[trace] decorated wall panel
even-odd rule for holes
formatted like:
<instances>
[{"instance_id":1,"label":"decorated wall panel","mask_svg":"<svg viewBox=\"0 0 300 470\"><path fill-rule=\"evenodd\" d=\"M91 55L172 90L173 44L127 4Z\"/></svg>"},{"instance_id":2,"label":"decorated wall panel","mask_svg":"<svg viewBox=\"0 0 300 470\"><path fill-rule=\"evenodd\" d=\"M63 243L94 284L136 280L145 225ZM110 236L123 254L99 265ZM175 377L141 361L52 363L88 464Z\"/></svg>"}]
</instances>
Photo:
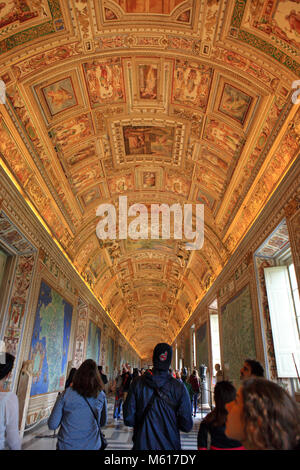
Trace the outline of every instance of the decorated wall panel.
<instances>
[{"instance_id":1,"label":"decorated wall panel","mask_svg":"<svg viewBox=\"0 0 300 470\"><path fill-rule=\"evenodd\" d=\"M87 345L86 352L86 359L92 359L97 363L95 364L99 365L100 358L100 354L101 348L100 350L101 340L101 331L99 327L93 322L89 320L88 331Z\"/></svg>"},{"instance_id":2,"label":"decorated wall panel","mask_svg":"<svg viewBox=\"0 0 300 470\"><path fill-rule=\"evenodd\" d=\"M197 329L196 334L196 365L198 369L201 364L205 364L208 368L209 364L209 353L208 332L208 327L207 323L205 323Z\"/></svg>"},{"instance_id":3,"label":"decorated wall panel","mask_svg":"<svg viewBox=\"0 0 300 470\"><path fill-rule=\"evenodd\" d=\"M222 347L222 355L227 378L238 386L240 375L240 370L246 358L255 358L256 356L253 321L253 314L251 302L250 288L247 286L226 304L222 306L221 321Z\"/></svg>"},{"instance_id":4,"label":"decorated wall panel","mask_svg":"<svg viewBox=\"0 0 300 470\"><path fill-rule=\"evenodd\" d=\"M87 327L88 319L88 308L86 304L80 299L78 299L78 303L77 310L78 308L77 324L75 336L75 347L73 363L73 367L78 368L84 360L86 344Z\"/></svg>"},{"instance_id":5,"label":"decorated wall panel","mask_svg":"<svg viewBox=\"0 0 300 470\"><path fill-rule=\"evenodd\" d=\"M13 262L13 271L10 269L10 278L6 280L5 289L2 293L1 298L1 314L2 336L6 350L19 359L21 341L24 333L24 325L26 321L28 313L28 302L33 282L37 255L36 254L36 249L18 227L7 215L5 211L0 210L0 244L10 255ZM9 380L14 382L17 371L17 362L16 360L12 375ZM11 284L12 288L8 288Z\"/></svg>"},{"instance_id":6,"label":"decorated wall panel","mask_svg":"<svg viewBox=\"0 0 300 470\"><path fill-rule=\"evenodd\" d=\"M33 361L33 378L31 390L31 396L40 395L45 393L63 390L65 385L68 360L68 354L73 308L73 306L68 302L49 285L42 281L40 288L33 331L30 355L29 359Z\"/></svg>"}]
</instances>

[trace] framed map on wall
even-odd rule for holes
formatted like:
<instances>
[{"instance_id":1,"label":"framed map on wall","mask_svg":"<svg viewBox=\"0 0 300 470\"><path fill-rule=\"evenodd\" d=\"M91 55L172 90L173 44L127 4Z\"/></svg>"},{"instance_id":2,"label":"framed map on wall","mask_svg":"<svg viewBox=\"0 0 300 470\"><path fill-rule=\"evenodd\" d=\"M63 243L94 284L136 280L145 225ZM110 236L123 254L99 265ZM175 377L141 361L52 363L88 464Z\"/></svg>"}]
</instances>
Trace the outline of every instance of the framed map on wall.
<instances>
[{"instance_id":1,"label":"framed map on wall","mask_svg":"<svg viewBox=\"0 0 300 470\"><path fill-rule=\"evenodd\" d=\"M221 312L221 327L224 369L225 368L226 379L233 381L235 386L239 386L240 382L240 370L246 358L255 359L256 355L254 325L249 284L238 293L238 294L222 307Z\"/></svg>"},{"instance_id":2,"label":"framed map on wall","mask_svg":"<svg viewBox=\"0 0 300 470\"><path fill-rule=\"evenodd\" d=\"M68 359L68 353L72 318L73 306L51 287L43 281L41 283L32 338L30 355L29 357L33 362L33 377L31 391L31 396L57 391L64 389Z\"/></svg>"},{"instance_id":3,"label":"framed map on wall","mask_svg":"<svg viewBox=\"0 0 300 470\"><path fill-rule=\"evenodd\" d=\"M95 364L99 365L100 355L101 332L101 331L99 327L93 322L91 320L89 323L88 333L88 337L86 355L86 359L92 359L97 363Z\"/></svg>"},{"instance_id":4,"label":"framed map on wall","mask_svg":"<svg viewBox=\"0 0 300 470\"><path fill-rule=\"evenodd\" d=\"M110 337L108 337L108 350L107 357L108 375L111 379L112 378L114 374L114 340Z\"/></svg>"},{"instance_id":5,"label":"framed map on wall","mask_svg":"<svg viewBox=\"0 0 300 470\"><path fill-rule=\"evenodd\" d=\"M196 365L198 369L201 364L203 364L207 366L208 367L209 366L208 361L208 348L207 327L207 323L204 323L196 332Z\"/></svg>"}]
</instances>

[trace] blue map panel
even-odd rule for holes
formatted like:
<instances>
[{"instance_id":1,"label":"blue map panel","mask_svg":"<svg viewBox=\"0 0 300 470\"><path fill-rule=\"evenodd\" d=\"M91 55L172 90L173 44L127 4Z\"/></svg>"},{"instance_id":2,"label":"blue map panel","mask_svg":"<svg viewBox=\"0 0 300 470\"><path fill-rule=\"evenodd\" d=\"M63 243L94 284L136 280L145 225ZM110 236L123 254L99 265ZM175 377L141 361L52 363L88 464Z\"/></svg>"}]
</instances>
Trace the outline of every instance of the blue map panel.
<instances>
[{"instance_id":1,"label":"blue map panel","mask_svg":"<svg viewBox=\"0 0 300 470\"><path fill-rule=\"evenodd\" d=\"M31 396L62 390L65 384L72 317L73 306L66 301L54 290L42 280L40 289L34 326L31 346L30 359L33 360L33 378L31 390Z\"/></svg>"}]
</instances>

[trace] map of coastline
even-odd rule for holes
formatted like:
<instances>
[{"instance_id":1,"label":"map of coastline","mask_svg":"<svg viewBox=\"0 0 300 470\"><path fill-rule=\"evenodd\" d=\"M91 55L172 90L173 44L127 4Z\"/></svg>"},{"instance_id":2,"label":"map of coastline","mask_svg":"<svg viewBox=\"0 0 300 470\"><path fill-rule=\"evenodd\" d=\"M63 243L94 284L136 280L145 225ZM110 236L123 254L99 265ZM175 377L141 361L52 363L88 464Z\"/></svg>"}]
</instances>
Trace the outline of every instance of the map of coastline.
<instances>
[{"instance_id":1,"label":"map of coastline","mask_svg":"<svg viewBox=\"0 0 300 470\"><path fill-rule=\"evenodd\" d=\"M30 358L33 360L33 379L31 391L31 396L63 389L65 383L68 353L72 315L72 306L67 302L52 288L42 281L39 296L35 322L33 333Z\"/></svg>"}]
</instances>

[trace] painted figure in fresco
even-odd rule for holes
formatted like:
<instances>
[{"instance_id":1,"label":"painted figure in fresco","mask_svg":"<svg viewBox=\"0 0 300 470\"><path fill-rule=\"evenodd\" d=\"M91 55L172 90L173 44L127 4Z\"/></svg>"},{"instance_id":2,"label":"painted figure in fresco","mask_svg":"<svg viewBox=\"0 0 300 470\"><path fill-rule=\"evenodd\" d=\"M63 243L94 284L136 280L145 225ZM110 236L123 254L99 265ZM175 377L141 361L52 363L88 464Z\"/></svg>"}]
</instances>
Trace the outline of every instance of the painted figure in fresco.
<instances>
[{"instance_id":1,"label":"painted figure in fresco","mask_svg":"<svg viewBox=\"0 0 300 470\"><path fill-rule=\"evenodd\" d=\"M297 13L295 10L291 10L291 12L284 18L288 20L290 27L290 32L294 31L293 30L297 33L300 34L300 12Z\"/></svg>"},{"instance_id":2,"label":"painted figure in fresco","mask_svg":"<svg viewBox=\"0 0 300 470\"><path fill-rule=\"evenodd\" d=\"M113 11L107 8L105 8L105 16L106 20L112 20L117 19L117 17Z\"/></svg>"},{"instance_id":3,"label":"painted figure in fresco","mask_svg":"<svg viewBox=\"0 0 300 470\"><path fill-rule=\"evenodd\" d=\"M97 179L101 177L101 171L99 167L95 166L94 168L89 168L85 167L76 173L71 176L72 183L76 189L79 189L79 187L83 186L92 181L96 181Z\"/></svg>"},{"instance_id":4,"label":"painted figure in fresco","mask_svg":"<svg viewBox=\"0 0 300 470\"><path fill-rule=\"evenodd\" d=\"M118 192L122 192L127 190L128 187L127 186L125 178L122 178L116 181L116 189Z\"/></svg>"},{"instance_id":5,"label":"painted figure in fresco","mask_svg":"<svg viewBox=\"0 0 300 470\"><path fill-rule=\"evenodd\" d=\"M113 91L112 82L110 79L107 68L103 66L100 66L100 73L97 69L96 75L98 78L100 86L100 93L104 100L113 96Z\"/></svg>"},{"instance_id":6,"label":"painted figure in fresco","mask_svg":"<svg viewBox=\"0 0 300 470\"><path fill-rule=\"evenodd\" d=\"M64 146L73 144L77 142L81 139L89 135L90 135L91 131L89 125L89 121L87 116L82 116L71 120L62 125L57 127L53 132L54 135L58 144Z\"/></svg>"},{"instance_id":7,"label":"painted figure in fresco","mask_svg":"<svg viewBox=\"0 0 300 470\"><path fill-rule=\"evenodd\" d=\"M145 172L143 175L143 183L144 187L154 187L156 182L156 174L153 172Z\"/></svg>"},{"instance_id":8,"label":"painted figure in fresco","mask_svg":"<svg viewBox=\"0 0 300 470\"><path fill-rule=\"evenodd\" d=\"M190 64L190 66L185 62L177 61L174 78L174 93L173 97L175 101L188 105L192 103L201 107L205 107L207 101L209 90L209 85L211 78L212 71L209 67Z\"/></svg>"},{"instance_id":9,"label":"painted figure in fresco","mask_svg":"<svg viewBox=\"0 0 300 470\"><path fill-rule=\"evenodd\" d=\"M147 66L144 66L144 67L140 69L141 75L142 84L140 88L140 94L141 98L148 99L156 99L157 95L157 67L154 67L151 65Z\"/></svg>"},{"instance_id":10,"label":"painted figure in fresco","mask_svg":"<svg viewBox=\"0 0 300 470\"><path fill-rule=\"evenodd\" d=\"M73 95L67 90L62 87L60 87L56 90L51 90L47 91L47 97L51 100L51 104L57 107L62 107L62 105L68 101L73 99Z\"/></svg>"},{"instance_id":11,"label":"painted figure in fresco","mask_svg":"<svg viewBox=\"0 0 300 470\"><path fill-rule=\"evenodd\" d=\"M252 99L247 95L227 85L226 85L224 89L221 105L221 111L223 111L228 115L237 119L243 124L244 119L250 103Z\"/></svg>"},{"instance_id":12,"label":"painted figure in fresco","mask_svg":"<svg viewBox=\"0 0 300 470\"><path fill-rule=\"evenodd\" d=\"M29 7L29 2L26 0L11 0L0 3L0 10L1 14L0 25L1 28L5 26L9 25L17 21L24 22L29 20L38 16L38 11L29 11L33 9ZM37 5L30 5L34 7Z\"/></svg>"},{"instance_id":13,"label":"painted figure in fresco","mask_svg":"<svg viewBox=\"0 0 300 470\"><path fill-rule=\"evenodd\" d=\"M230 136L228 127L223 124L219 125L219 123L211 119L210 125L207 129L207 138L211 141L215 141L225 150L233 152L236 150L238 144L237 139L238 138L237 134L232 134L232 130Z\"/></svg>"},{"instance_id":14,"label":"painted figure in fresco","mask_svg":"<svg viewBox=\"0 0 300 470\"><path fill-rule=\"evenodd\" d=\"M186 98L194 101L194 100L197 94L197 83L198 85L197 76L197 72L195 69L191 69L189 72L186 83L186 91L187 89Z\"/></svg>"},{"instance_id":15,"label":"painted figure in fresco","mask_svg":"<svg viewBox=\"0 0 300 470\"><path fill-rule=\"evenodd\" d=\"M122 70L120 64L104 63L99 63L97 64L86 64L86 75L91 99L92 103L111 102L119 101L123 99L122 78Z\"/></svg>"}]
</instances>

